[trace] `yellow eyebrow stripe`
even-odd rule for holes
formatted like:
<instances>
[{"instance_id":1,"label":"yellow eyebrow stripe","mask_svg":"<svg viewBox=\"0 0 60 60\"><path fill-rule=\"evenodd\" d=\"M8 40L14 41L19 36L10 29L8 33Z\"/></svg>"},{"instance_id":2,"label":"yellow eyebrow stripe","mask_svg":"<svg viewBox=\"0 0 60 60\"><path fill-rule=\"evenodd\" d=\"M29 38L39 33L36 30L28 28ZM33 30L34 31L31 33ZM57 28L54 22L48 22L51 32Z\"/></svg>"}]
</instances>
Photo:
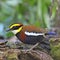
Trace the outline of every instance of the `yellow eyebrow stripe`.
<instances>
[{"instance_id":1,"label":"yellow eyebrow stripe","mask_svg":"<svg viewBox=\"0 0 60 60\"><path fill-rule=\"evenodd\" d=\"M9 27L12 28L14 26L20 26L20 24L14 24L11 26Z\"/></svg>"}]
</instances>

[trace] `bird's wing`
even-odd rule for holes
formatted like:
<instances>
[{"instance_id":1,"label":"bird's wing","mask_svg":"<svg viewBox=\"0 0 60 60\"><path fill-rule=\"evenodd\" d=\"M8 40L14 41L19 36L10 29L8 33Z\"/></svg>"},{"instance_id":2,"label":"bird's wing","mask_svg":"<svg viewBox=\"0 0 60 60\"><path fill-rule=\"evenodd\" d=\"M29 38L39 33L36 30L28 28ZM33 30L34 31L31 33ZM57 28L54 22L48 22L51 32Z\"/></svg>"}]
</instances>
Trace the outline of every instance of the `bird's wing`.
<instances>
[{"instance_id":1,"label":"bird's wing","mask_svg":"<svg viewBox=\"0 0 60 60\"><path fill-rule=\"evenodd\" d=\"M38 28L34 26L23 26L23 32L27 35L35 36L44 35L45 34L45 30L42 28Z\"/></svg>"},{"instance_id":2,"label":"bird's wing","mask_svg":"<svg viewBox=\"0 0 60 60\"><path fill-rule=\"evenodd\" d=\"M45 33L46 31L47 30L43 28L39 28L34 26L23 26L23 31L31 32L38 33Z\"/></svg>"}]
</instances>

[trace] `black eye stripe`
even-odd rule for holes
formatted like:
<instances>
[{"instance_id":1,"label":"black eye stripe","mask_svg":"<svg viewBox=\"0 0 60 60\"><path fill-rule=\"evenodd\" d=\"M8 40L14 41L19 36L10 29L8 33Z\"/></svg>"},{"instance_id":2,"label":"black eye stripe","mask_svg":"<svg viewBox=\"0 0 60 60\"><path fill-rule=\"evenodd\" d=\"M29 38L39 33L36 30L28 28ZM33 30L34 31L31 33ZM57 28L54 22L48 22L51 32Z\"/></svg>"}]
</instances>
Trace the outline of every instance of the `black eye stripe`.
<instances>
[{"instance_id":1,"label":"black eye stripe","mask_svg":"<svg viewBox=\"0 0 60 60\"><path fill-rule=\"evenodd\" d=\"M19 29L22 25L18 26L13 26L12 30L14 30Z\"/></svg>"},{"instance_id":2,"label":"black eye stripe","mask_svg":"<svg viewBox=\"0 0 60 60\"><path fill-rule=\"evenodd\" d=\"M19 28L21 26L15 26L11 29L15 30Z\"/></svg>"}]
</instances>

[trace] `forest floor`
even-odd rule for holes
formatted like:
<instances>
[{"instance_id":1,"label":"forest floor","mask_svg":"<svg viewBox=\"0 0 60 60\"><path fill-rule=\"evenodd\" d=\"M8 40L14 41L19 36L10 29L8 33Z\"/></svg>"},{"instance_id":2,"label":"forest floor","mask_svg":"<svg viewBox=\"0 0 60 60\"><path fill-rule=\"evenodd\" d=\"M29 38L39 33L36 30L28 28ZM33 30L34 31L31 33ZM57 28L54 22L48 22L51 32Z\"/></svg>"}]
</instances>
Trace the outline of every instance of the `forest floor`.
<instances>
[{"instance_id":1,"label":"forest floor","mask_svg":"<svg viewBox=\"0 0 60 60\"><path fill-rule=\"evenodd\" d=\"M14 45L12 46L13 48L9 47L5 47L5 44L2 44L0 47L0 60L60 60L60 38L52 38L50 39L51 45L51 52L49 53L43 51L38 49L29 51L22 49L18 49L14 47L17 47L13 44ZM14 39L15 40L17 38L14 37L7 40L13 40ZM8 44L12 42L10 41L9 41ZM11 45L12 45L12 44L9 44ZM1 44L1 43L0 42L0 44ZM2 46L2 47L1 48L1 46ZM3 48L3 46L4 46L4 47ZM29 45L29 47L30 47L30 46Z\"/></svg>"}]
</instances>

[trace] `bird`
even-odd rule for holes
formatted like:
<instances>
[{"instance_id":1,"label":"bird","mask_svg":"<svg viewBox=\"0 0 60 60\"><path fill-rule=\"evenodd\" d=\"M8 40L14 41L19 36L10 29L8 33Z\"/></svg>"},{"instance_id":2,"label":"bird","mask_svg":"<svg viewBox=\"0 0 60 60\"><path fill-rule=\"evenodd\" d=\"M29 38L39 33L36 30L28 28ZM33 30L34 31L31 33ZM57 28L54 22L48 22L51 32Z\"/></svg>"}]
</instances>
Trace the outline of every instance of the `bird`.
<instances>
[{"instance_id":1,"label":"bird","mask_svg":"<svg viewBox=\"0 0 60 60\"><path fill-rule=\"evenodd\" d=\"M29 49L31 50L35 48L35 47L39 45L42 49L46 50L47 52L51 50L50 46L50 42L48 38L46 38L47 33L49 35L45 30L46 29L41 28L31 25L24 25L21 23L15 23L11 25L10 25L8 29L6 30L9 31L13 32L18 39L25 44L32 45L34 45Z\"/></svg>"}]
</instances>

